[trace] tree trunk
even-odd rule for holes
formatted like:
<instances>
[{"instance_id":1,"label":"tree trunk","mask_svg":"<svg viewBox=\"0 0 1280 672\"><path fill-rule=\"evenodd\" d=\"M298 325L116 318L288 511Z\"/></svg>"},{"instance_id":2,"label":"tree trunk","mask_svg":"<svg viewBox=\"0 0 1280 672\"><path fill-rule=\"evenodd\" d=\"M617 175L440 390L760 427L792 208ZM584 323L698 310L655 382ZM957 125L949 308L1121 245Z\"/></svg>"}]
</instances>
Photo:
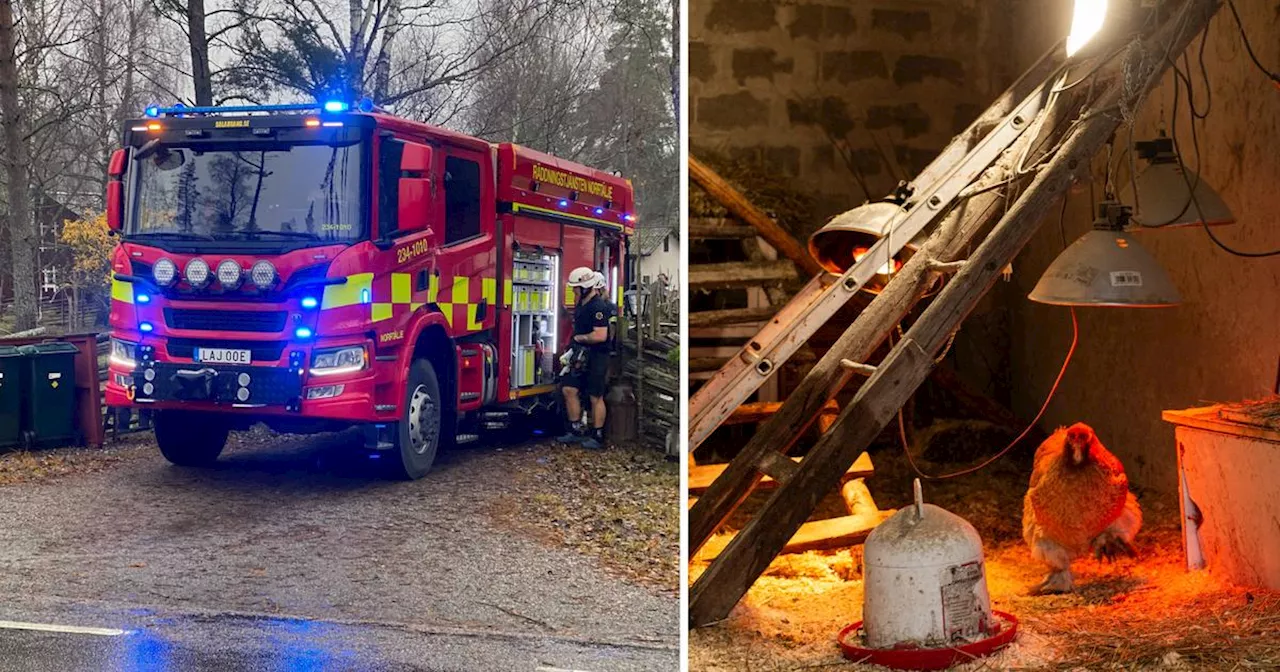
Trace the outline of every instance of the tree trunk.
<instances>
[{"instance_id":1,"label":"tree trunk","mask_svg":"<svg viewBox=\"0 0 1280 672\"><path fill-rule=\"evenodd\" d=\"M678 128L680 116L680 75L681 69L680 56L681 34L680 11L680 3L676 0L670 2L672 19L671 48L672 54L670 72L672 99L672 107L675 120Z\"/></svg>"},{"instance_id":2,"label":"tree trunk","mask_svg":"<svg viewBox=\"0 0 1280 672\"><path fill-rule=\"evenodd\" d=\"M5 145L5 164L13 282L15 330L33 329L37 322L37 305L35 256L37 243L31 218L28 188L28 162L18 95L19 84L16 61L13 4L11 0L0 0L0 127Z\"/></svg>"},{"instance_id":3,"label":"tree trunk","mask_svg":"<svg viewBox=\"0 0 1280 672\"><path fill-rule=\"evenodd\" d=\"M206 30L206 17L204 0L187 0L187 18L192 66L192 74L196 106L213 106L211 76L209 66L209 48Z\"/></svg>"},{"instance_id":4,"label":"tree trunk","mask_svg":"<svg viewBox=\"0 0 1280 672\"><path fill-rule=\"evenodd\" d=\"M372 99L375 103L386 99L390 89L390 81L392 50L399 28L400 17L399 4L398 0L390 0L387 7L383 26L383 34L374 66L374 85L371 93Z\"/></svg>"}]
</instances>

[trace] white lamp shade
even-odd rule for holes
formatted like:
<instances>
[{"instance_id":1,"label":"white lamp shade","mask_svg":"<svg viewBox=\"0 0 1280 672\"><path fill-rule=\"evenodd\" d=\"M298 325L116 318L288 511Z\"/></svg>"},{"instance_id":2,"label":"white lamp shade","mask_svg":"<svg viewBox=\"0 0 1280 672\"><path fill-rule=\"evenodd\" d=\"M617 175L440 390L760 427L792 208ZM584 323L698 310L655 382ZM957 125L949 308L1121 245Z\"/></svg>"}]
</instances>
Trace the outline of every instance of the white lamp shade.
<instances>
[{"instance_id":1,"label":"white lamp shade","mask_svg":"<svg viewBox=\"0 0 1280 672\"><path fill-rule=\"evenodd\" d=\"M1161 307L1177 305L1182 301L1177 289L1156 259L1124 231L1095 229L1085 234L1065 250L1050 264L1028 298L1039 303L1069 306Z\"/></svg>"},{"instance_id":2,"label":"white lamp shade","mask_svg":"<svg viewBox=\"0 0 1280 672\"><path fill-rule=\"evenodd\" d=\"M1134 209L1132 220L1142 226L1157 228L1171 228L1201 225L1202 220L1207 225L1232 224L1235 218L1223 200L1207 182L1175 160L1156 160L1140 173L1136 180L1138 199L1134 200L1134 182L1126 183L1119 196L1122 203ZM1194 186L1194 200L1188 185Z\"/></svg>"}]
</instances>

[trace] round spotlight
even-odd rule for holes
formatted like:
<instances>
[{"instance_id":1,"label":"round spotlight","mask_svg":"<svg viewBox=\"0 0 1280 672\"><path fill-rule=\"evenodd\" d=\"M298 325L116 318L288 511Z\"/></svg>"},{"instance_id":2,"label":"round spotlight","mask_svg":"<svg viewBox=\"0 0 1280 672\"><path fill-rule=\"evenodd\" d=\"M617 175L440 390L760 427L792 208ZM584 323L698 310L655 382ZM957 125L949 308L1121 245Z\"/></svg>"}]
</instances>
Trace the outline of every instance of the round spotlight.
<instances>
[{"instance_id":1,"label":"round spotlight","mask_svg":"<svg viewBox=\"0 0 1280 672\"><path fill-rule=\"evenodd\" d=\"M235 260L227 259L218 264L217 271L217 277L220 284L225 288L232 289L236 287L240 284L242 273L242 268Z\"/></svg>"},{"instance_id":2,"label":"round spotlight","mask_svg":"<svg viewBox=\"0 0 1280 672\"><path fill-rule=\"evenodd\" d=\"M208 263L200 258L194 258L186 265L184 274L187 281L193 288L201 288L208 284L210 277L210 269Z\"/></svg>"},{"instance_id":3,"label":"round spotlight","mask_svg":"<svg viewBox=\"0 0 1280 672\"><path fill-rule=\"evenodd\" d=\"M153 279L161 286L169 286L177 279L177 271L176 264L171 260L167 258L162 258L157 261L152 270Z\"/></svg>"},{"instance_id":4,"label":"round spotlight","mask_svg":"<svg viewBox=\"0 0 1280 672\"><path fill-rule=\"evenodd\" d=\"M156 373L154 369L147 368L144 372L143 376L145 381L149 382L154 381L156 377Z\"/></svg>"},{"instance_id":5,"label":"round spotlight","mask_svg":"<svg viewBox=\"0 0 1280 672\"><path fill-rule=\"evenodd\" d=\"M241 402L246 402L250 396L250 391L246 388L242 387L238 389L236 395L237 399Z\"/></svg>"},{"instance_id":6,"label":"round spotlight","mask_svg":"<svg viewBox=\"0 0 1280 672\"><path fill-rule=\"evenodd\" d=\"M151 395L154 391L154 386L152 383L148 382L143 385L143 391L145 395Z\"/></svg>"},{"instance_id":7,"label":"round spotlight","mask_svg":"<svg viewBox=\"0 0 1280 672\"><path fill-rule=\"evenodd\" d=\"M271 263L265 260L257 261L252 267L251 272L251 279L254 285L261 289L268 289L273 285L276 279L276 269Z\"/></svg>"},{"instance_id":8,"label":"round spotlight","mask_svg":"<svg viewBox=\"0 0 1280 672\"><path fill-rule=\"evenodd\" d=\"M237 378L237 382L239 386L243 387L248 386L251 381L251 378L248 373L241 372Z\"/></svg>"}]
</instances>

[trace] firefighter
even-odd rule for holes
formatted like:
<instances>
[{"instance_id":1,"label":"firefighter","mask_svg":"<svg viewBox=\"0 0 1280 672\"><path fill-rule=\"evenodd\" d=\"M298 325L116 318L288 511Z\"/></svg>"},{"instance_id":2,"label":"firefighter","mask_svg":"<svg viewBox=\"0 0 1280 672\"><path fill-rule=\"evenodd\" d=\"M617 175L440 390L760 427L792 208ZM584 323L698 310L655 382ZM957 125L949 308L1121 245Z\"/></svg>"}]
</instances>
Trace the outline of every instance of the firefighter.
<instances>
[{"instance_id":1,"label":"firefighter","mask_svg":"<svg viewBox=\"0 0 1280 672\"><path fill-rule=\"evenodd\" d=\"M566 410L570 428L559 440L566 443L578 442L588 449L603 449L606 414L605 398L609 360L609 327L615 312L613 305L605 298L606 283L604 275L584 266L571 271L568 284L575 293L576 305L574 320L574 334L570 342L569 370L562 383ZM590 430L582 421L582 392L590 399Z\"/></svg>"}]
</instances>

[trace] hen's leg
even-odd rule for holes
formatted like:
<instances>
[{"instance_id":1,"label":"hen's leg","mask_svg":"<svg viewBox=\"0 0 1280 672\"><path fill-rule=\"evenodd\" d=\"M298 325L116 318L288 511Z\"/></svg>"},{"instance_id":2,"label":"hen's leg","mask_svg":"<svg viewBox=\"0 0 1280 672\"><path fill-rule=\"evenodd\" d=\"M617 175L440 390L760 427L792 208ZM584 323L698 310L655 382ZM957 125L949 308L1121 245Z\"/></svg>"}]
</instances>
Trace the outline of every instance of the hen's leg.
<instances>
[{"instance_id":1,"label":"hen's leg","mask_svg":"<svg viewBox=\"0 0 1280 672\"><path fill-rule=\"evenodd\" d=\"M1031 545L1032 555L1049 566L1051 571L1042 582L1032 589L1032 594L1066 593L1073 590L1073 579L1070 569L1071 554L1066 548L1050 539L1040 537Z\"/></svg>"}]
</instances>

